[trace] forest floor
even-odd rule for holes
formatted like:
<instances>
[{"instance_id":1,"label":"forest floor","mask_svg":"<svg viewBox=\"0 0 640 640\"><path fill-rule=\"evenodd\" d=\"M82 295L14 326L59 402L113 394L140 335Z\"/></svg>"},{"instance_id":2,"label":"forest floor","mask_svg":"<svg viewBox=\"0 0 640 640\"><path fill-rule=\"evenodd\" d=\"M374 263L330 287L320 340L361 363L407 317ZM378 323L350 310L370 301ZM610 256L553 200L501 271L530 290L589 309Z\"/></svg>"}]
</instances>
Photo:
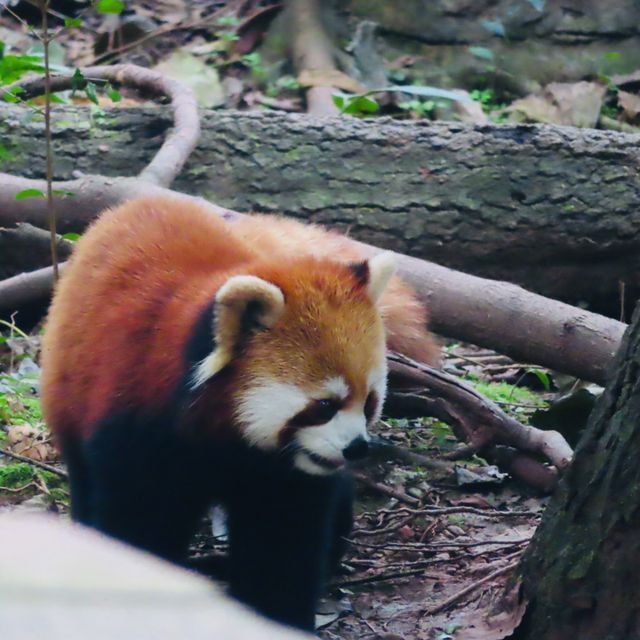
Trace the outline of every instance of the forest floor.
<instances>
[{"instance_id":1,"label":"forest floor","mask_svg":"<svg viewBox=\"0 0 640 640\"><path fill-rule=\"evenodd\" d=\"M519 608L503 596L513 568L533 535L546 499L502 473L477 456L470 455L455 462L455 473L443 475L418 464L409 465L377 458L356 470L359 480L356 526L349 538L346 556L339 576L333 580L329 596L322 604L316 622L326 640L377 638L434 639L461 638L465 640L499 638L502 628L511 628ZM66 481L56 472L64 470L42 420L38 399L39 334L22 335L16 327L6 327L0 334L0 449L0 513L12 510L54 511L67 518L69 497ZM446 347L445 369L466 379L523 422L550 414L549 403L563 393L555 388L560 379L547 372L520 365L494 353L459 344ZM376 433L395 445L437 460L451 458L454 452L464 452L464 446L456 440L449 427L431 418L381 421ZM206 523L192 550L195 557L225 550L225 539L213 537L211 524ZM510 598L517 598L517 589L512 589ZM15 455L24 456L27 461L17 460Z\"/></svg>"}]
</instances>

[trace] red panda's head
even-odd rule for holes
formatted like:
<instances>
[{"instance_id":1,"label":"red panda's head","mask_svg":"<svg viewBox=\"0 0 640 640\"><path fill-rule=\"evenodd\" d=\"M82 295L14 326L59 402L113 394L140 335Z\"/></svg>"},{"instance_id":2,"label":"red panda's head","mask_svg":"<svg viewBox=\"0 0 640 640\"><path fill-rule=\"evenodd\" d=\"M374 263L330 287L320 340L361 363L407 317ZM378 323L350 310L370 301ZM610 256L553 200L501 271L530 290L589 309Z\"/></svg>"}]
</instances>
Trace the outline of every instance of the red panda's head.
<instances>
[{"instance_id":1,"label":"red panda's head","mask_svg":"<svg viewBox=\"0 0 640 640\"><path fill-rule=\"evenodd\" d=\"M385 396L387 371L384 329L377 303L394 270L392 253L383 253L365 262L349 265L309 258L282 265L258 265L250 274L230 277L217 292L214 307L215 349L198 365L194 379L194 386L201 385L232 363L234 372L232 402L235 421L246 442L265 451L286 451L291 455L296 467L305 472L319 475L329 473L343 466L347 460L361 457L367 450L367 426L378 419Z\"/></svg>"}]
</instances>

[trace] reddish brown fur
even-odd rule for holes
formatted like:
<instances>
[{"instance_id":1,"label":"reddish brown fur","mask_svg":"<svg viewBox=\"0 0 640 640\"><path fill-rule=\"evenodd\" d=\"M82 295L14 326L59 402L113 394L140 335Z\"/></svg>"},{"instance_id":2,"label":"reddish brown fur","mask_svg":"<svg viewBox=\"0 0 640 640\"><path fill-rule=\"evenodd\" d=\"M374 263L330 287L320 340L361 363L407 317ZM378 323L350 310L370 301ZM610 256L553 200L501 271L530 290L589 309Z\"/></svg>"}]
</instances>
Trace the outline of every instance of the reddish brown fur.
<instances>
[{"instance_id":1,"label":"reddish brown fur","mask_svg":"<svg viewBox=\"0 0 640 640\"><path fill-rule=\"evenodd\" d=\"M251 341L248 357L236 362L236 383L261 374L310 386L325 379L328 373L345 376L358 400L364 402L366 376L382 343L379 319L355 274L336 263L309 256L296 259L286 253L268 258L242 239L234 228L186 199L139 199L107 212L83 236L54 297L45 336L43 354L43 406L47 422L57 431L88 432L94 423L113 409L153 408L170 394L182 372L184 347L197 316L229 277L238 273L258 275L282 288L287 302L283 319L259 340ZM309 326L316 326L316 335L309 336ZM351 370L340 370L346 361Z\"/></svg>"},{"instance_id":2,"label":"reddish brown fur","mask_svg":"<svg viewBox=\"0 0 640 640\"><path fill-rule=\"evenodd\" d=\"M263 215L249 215L234 223L234 229L256 250L267 256L298 256L302 253L344 262L351 262L364 259L364 254L359 247L343 236L314 225L307 225L292 219ZM433 336L427 330L428 312L409 287L398 277L394 277L384 291L380 304L387 334L388 349L407 355L415 360L438 366L440 360L440 348Z\"/></svg>"}]
</instances>

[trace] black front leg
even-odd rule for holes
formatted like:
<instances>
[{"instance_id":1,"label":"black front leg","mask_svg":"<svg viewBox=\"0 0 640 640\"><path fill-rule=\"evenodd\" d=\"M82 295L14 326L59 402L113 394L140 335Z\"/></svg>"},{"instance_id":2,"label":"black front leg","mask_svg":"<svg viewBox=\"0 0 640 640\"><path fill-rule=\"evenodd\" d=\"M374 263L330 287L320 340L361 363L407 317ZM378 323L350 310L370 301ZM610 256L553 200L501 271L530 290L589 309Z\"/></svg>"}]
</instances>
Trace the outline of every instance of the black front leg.
<instances>
[{"instance_id":1,"label":"black front leg","mask_svg":"<svg viewBox=\"0 0 640 640\"><path fill-rule=\"evenodd\" d=\"M311 477L295 472L278 477L262 477L245 490L239 490L228 505L231 552L231 592L233 596L274 620L311 632L315 630L315 610L318 599L323 593L330 557L334 549L334 538L336 511L341 493L339 477L323 478Z\"/></svg>"}]
</instances>

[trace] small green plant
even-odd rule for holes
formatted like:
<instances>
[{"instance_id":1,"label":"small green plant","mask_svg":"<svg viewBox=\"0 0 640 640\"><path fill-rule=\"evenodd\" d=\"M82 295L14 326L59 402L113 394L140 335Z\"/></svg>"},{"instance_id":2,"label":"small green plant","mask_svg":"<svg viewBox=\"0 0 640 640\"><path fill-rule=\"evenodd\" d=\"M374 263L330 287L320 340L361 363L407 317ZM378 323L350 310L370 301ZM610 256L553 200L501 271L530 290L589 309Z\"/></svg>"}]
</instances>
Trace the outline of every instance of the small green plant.
<instances>
[{"instance_id":1,"label":"small green plant","mask_svg":"<svg viewBox=\"0 0 640 640\"><path fill-rule=\"evenodd\" d=\"M466 96L450 91L435 87L411 85L392 85L385 87L370 90L361 94L348 94L340 92L334 93L332 97L335 105L340 109L341 113L358 116L368 115L376 112L380 109L378 103L372 96L379 93L395 93L406 94L419 98L426 98L427 101L440 99L452 101L464 101L469 100Z\"/></svg>"},{"instance_id":2,"label":"small green plant","mask_svg":"<svg viewBox=\"0 0 640 640\"><path fill-rule=\"evenodd\" d=\"M267 71L263 64L261 55L257 52L253 52L242 56L242 61L251 71L253 76L258 79L262 79L267 75Z\"/></svg>"},{"instance_id":3,"label":"small green plant","mask_svg":"<svg viewBox=\"0 0 640 640\"><path fill-rule=\"evenodd\" d=\"M398 103L398 107L403 110L409 111L414 117L418 118L431 117L433 114L437 105L435 100L428 100L412 99L414 100L405 101Z\"/></svg>"}]
</instances>

